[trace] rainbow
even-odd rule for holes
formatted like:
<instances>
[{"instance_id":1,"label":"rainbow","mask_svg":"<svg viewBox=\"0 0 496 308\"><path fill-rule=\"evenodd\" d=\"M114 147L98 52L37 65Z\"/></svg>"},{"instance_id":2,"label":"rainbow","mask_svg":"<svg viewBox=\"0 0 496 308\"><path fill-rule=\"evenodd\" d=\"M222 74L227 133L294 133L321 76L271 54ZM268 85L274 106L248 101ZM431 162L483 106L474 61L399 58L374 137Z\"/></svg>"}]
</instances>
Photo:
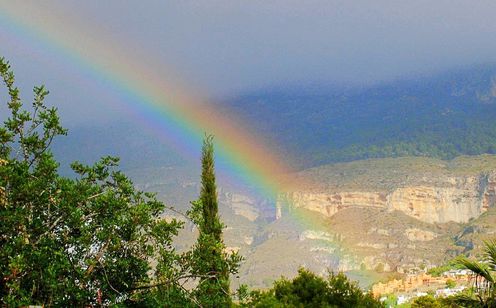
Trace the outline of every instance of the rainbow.
<instances>
[{"instance_id":1,"label":"rainbow","mask_svg":"<svg viewBox=\"0 0 496 308\"><path fill-rule=\"evenodd\" d=\"M127 111L145 125L151 128L163 139L186 156L199 157L199 153L192 155L193 151L197 152L205 133L215 135L217 154L222 168L268 196L274 197L279 192L285 190L289 182L282 178L292 171L262 139L254 136L241 126L241 122L230 120L224 115L219 113L207 102L196 96L194 91L184 88L169 69L158 66L146 56L141 56L129 46L125 46L102 34L100 29L86 23L82 24L77 18L68 18L66 13L34 3L26 4L22 2L1 2L0 7L0 23L3 19L10 31L21 37L27 37L40 43L69 59L79 68L96 80L104 80L123 98L122 103L126 104Z\"/></svg>"},{"instance_id":2,"label":"rainbow","mask_svg":"<svg viewBox=\"0 0 496 308\"><path fill-rule=\"evenodd\" d=\"M113 91L117 93L121 104L126 104L127 111L136 121L149 128L169 146L175 148L182 156L199 158L199 149L205 132L215 136L217 161L221 161L220 166L229 178L237 178L260 193L266 198L274 201L280 193L290 191L299 186L306 186L307 182L300 177L297 181L289 180L287 176L293 172L288 163L282 160L280 155L259 137L253 135L240 121L230 120L223 114L219 114L215 107L202 99L194 90L185 88L171 70L158 64L148 57L102 33L96 26L68 17L68 13L36 2L26 3L22 1L10 2L0 2L0 23L11 35L35 42L64 57L92 79L102 81L111 86ZM301 215L296 211L290 211L290 217L295 218L296 228L313 229L321 224L314 219Z\"/></svg>"}]
</instances>

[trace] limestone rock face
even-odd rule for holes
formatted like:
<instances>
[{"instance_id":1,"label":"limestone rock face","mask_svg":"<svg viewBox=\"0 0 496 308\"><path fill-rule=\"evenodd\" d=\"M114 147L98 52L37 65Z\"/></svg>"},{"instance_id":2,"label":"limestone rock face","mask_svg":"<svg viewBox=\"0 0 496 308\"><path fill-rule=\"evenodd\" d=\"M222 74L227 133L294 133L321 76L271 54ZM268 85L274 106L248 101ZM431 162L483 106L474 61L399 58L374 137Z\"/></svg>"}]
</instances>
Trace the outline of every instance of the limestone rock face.
<instances>
[{"instance_id":1,"label":"limestone rock face","mask_svg":"<svg viewBox=\"0 0 496 308\"><path fill-rule=\"evenodd\" d=\"M329 217L333 215L342 209L352 206L364 206L385 207L387 203L386 194L380 193L355 191L357 192L331 193L295 192L287 194L292 205L296 207L302 207L309 210L319 212Z\"/></svg>"},{"instance_id":2,"label":"limestone rock face","mask_svg":"<svg viewBox=\"0 0 496 308\"><path fill-rule=\"evenodd\" d=\"M245 195L233 193L226 193L219 197L221 201L227 203L232 209L236 215L239 215L244 217L250 221L255 221L259 217L260 213L256 206L257 202L249 197Z\"/></svg>"},{"instance_id":3,"label":"limestone rock face","mask_svg":"<svg viewBox=\"0 0 496 308\"><path fill-rule=\"evenodd\" d=\"M398 188L390 196L389 209L398 210L418 219L429 223L454 221L455 222L466 222L471 218L478 217L482 212L482 201L479 197L479 191L472 185L462 187L424 187L426 186Z\"/></svg>"},{"instance_id":4,"label":"limestone rock face","mask_svg":"<svg viewBox=\"0 0 496 308\"><path fill-rule=\"evenodd\" d=\"M496 171L472 176L445 177L434 181L410 184L404 183L385 191L362 191L358 190L348 191L341 191L331 187L323 191L295 191L286 193L280 199L288 203L290 208L302 208L320 213L329 218L342 209L353 207L369 207L382 208L392 211L397 210L424 222L433 223L457 222L464 223L479 216L489 208L496 204Z\"/></svg>"},{"instance_id":5,"label":"limestone rock face","mask_svg":"<svg viewBox=\"0 0 496 308\"><path fill-rule=\"evenodd\" d=\"M405 234L410 241L430 241L437 237L437 234L434 233L430 231L423 230L416 228L410 228L405 230Z\"/></svg>"}]
</instances>

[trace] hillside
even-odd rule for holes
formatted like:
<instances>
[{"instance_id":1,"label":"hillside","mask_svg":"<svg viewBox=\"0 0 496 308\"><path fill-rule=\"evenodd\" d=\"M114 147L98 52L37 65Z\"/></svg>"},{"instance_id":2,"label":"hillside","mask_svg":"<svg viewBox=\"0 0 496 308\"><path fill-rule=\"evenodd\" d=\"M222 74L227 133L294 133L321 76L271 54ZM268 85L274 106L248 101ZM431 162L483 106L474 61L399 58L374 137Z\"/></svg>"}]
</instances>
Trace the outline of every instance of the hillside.
<instances>
[{"instance_id":1,"label":"hillside","mask_svg":"<svg viewBox=\"0 0 496 308\"><path fill-rule=\"evenodd\" d=\"M496 65L482 65L411 80L403 80L371 87L341 89L322 86L312 88L268 89L239 96L225 101L222 108L239 115L259 134L268 138L301 167L315 166L327 163L379 157L422 156L449 159L462 155L472 155L486 153L496 153L496 102Z\"/></svg>"},{"instance_id":2,"label":"hillside","mask_svg":"<svg viewBox=\"0 0 496 308\"><path fill-rule=\"evenodd\" d=\"M368 191L387 191L397 187L407 185L411 186L429 183L440 183L451 177L461 177L490 172L496 169L496 155L475 155L473 156L460 156L450 160L442 160L434 158L420 157L405 157L361 160L350 162L332 164L306 169L296 174L296 178L307 179L301 183L307 182L306 190L320 190L328 188L339 188L339 190L351 190L358 189Z\"/></svg>"},{"instance_id":3,"label":"hillside","mask_svg":"<svg viewBox=\"0 0 496 308\"><path fill-rule=\"evenodd\" d=\"M244 127L263 140L298 168L302 169L331 163L373 158L415 156L449 159L462 155L495 154L496 148L496 65L482 65L411 80L401 80L381 85L358 88L340 88L321 85L310 88L306 87L267 89L236 96L222 101L214 106L218 111ZM159 135L135 126L134 122L117 119L103 125L67 125L70 129L70 136L57 140L54 150L65 168L69 163L66 157L90 162L103 155L111 154L121 156L124 169L181 164L188 160L167 147Z\"/></svg>"},{"instance_id":4,"label":"hillside","mask_svg":"<svg viewBox=\"0 0 496 308\"><path fill-rule=\"evenodd\" d=\"M302 171L295 176L312 180L308 185L287 193L281 198L281 202L290 206L281 216L289 215L296 210L308 211L306 215L323 218L330 239L337 239L337 245L345 247L348 252L339 262L339 268L347 270L367 269L382 272L395 272L400 273L417 272L444 262L462 253L471 255L479 253L483 241L496 236L496 156L492 155L464 156L448 161L429 158L413 157L374 159L322 166Z\"/></svg>"},{"instance_id":5,"label":"hillside","mask_svg":"<svg viewBox=\"0 0 496 308\"><path fill-rule=\"evenodd\" d=\"M231 249L239 249L246 259L240 270L240 277L232 282L264 287L281 275L292 276L301 264L323 274L328 268L345 271L366 285L383 277L439 265L460 253L477 254L481 240L495 235L496 159L494 155L473 155L487 152L492 153L496 138L496 101L493 78L496 74L496 67L478 67L417 80L401 81L392 84L360 89L268 91L239 97L221 106L243 116L243 121L296 163L302 170L291 178L303 177L307 185L283 197L293 199L291 213L285 208L281 219L276 220L276 206L231 186L227 179L219 178L221 215L227 226L225 233L226 242ZM160 198L184 213L198 194L199 167L188 164L154 136L135 129L132 123L115 122L107 127L75 127L68 138L61 138L55 151L63 165L68 166L67 157L88 161L105 154L121 155L126 170L139 188L158 193ZM178 249L185 248L193 242L195 232L189 224L180 236ZM300 224L294 217L305 217L312 224ZM172 211L164 215L181 216Z\"/></svg>"},{"instance_id":6,"label":"hillside","mask_svg":"<svg viewBox=\"0 0 496 308\"><path fill-rule=\"evenodd\" d=\"M440 265L459 254L477 254L483 239L494 237L496 233L496 214L495 199L487 199L487 208L482 208L484 194L478 194L477 190L481 188L469 179L479 179L496 171L496 156L492 155L458 157L449 161L418 157L374 159L322 166L302 171L294 176L313 178L313 185L302 187L292 193L309 196L307 200L301 198L299 205L283 209L281 219L276 219L274 205L231 187L219 186L220 211L226 227L224 234L228 246L239 251L246 258L241 267L239 278L232 279L234 284L246 283L252 286L265 287L282 275L289 277L295 274L298 267L303 265L319 273L325 273L327 269L342 270L365 286L379 280ZM183 212L189 207L189 202L197 197L199 188L197 171L192 168L165 167L163 168L137 169L129 173L139 188L158 192L161 199ZM427 202L411 203L415 214L418 205L425 207L430 215L417 217L410 212L408 206L404 208L369 203L366 194L391 192L401 189L413 189L420 186L433 188L435 198ZM177 241L179 250L195 242L196 231L188 223ZM337 205L327 199L328 195L341 194L345 195L352 192L355 196L336 210L330 210ZM477 210L467 217L462 210L450 215L453 206L464 206L469 203ZM408 204L411 195L398 195L393 204ZM437 217L445 220L429 221L424 217ZM181 218L181 215L170 211L165 214ZM494 191L494 186L486 186L486 191ZM460 199L458 203L449 201L451 197ZM324 195L320 200L314 196L319 194Z\"/></svg>"}]
</instances>

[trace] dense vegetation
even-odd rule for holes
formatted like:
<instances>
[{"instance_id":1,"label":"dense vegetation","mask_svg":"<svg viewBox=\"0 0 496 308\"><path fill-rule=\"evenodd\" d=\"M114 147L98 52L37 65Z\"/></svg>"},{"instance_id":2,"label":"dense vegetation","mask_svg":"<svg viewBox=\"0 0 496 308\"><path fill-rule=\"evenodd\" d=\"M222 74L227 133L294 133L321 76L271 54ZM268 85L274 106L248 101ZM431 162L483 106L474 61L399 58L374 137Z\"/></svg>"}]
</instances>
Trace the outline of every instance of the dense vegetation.
<instances>
[{"instance_id":1,"label":"dense vegetation","mask_svg":"<svg viewBox=\"0 0 496 308\"><path fill-rule=\"evenodd\" d=\"M238 97L228 101L223 106L238 115L244 115L246 122L259 129L261 135L268 136L274 144L279 144L282 153L286 152L302 166L306 167L328 163L370 158L409 156L424 156L447 159L463 154L473 155L485 153L496 154L496 124L493 120L496 115L496 91L495 84L496 68L491 66L481 66L419 80L399 81L386 85L355 89L335 90L297 88L293 89L269 90Z\"/></svg>"},{"instance_id":2,"label":"dense vegetation","mask_svg":"<svg viewBox=\"0 0 496 308\"><path fill-rule=\"evenodd\" d=\"M439 277L440 276L445 272L454 269L460 269L465 268L458 261L456 258L451 260L440 266L435 267L431 268L427 271L427 273L433 276Z\"/></svg>"},{"instance_id":3,"label":"dense vegetation","mask_svg":"<svg viewBox=\"0 0 496 308\"><path fill-rule=\"evenodd\" d=\"M152 194L136 190L130 180L117 169L118 158L106 157L90 167L76 162L71 165L76 175L73 179L58 175L58 164L50 151L52 142L57 136L66 134L66 130L61 127L56 108L47 108L43 101L48 93L43 86L34 88L34 101L31 108L25 108L20 99L19 90L15 87L13 74L8 63L0 57L0 74L8 91L10 115L0 129L0 276L0 305L13 306L38 305L75 307L117 304L125 305L172 306L197 306L210 307L223 302L214 296L206 298L204 288L230 301L228 274L236 272L240 260L238 255L225 253L222 241L222 226L218 220L215 190L212 139L205 139L202 182L205 188L194 207L196 211L211 213L201 219L194 212L189 217L200 227L199 243L190 251L180 254L174 249L173 239L183 225L179 220L160 217L168 208ZM183 286L189 283L189 289Z\"/></svg>"},{"instance_id":4,"label":"dense vegetation","mask_svg":"<svg viewBox=\"0 0 496 308\"><path fill-rule=\"evenodd\" d=\"M304 269L300 269L297 277L291 280L288 280L283 278L275 282L273 287L269 290L252 292L241 304L241 306L250 307L354 307L382 307L384 306L369 293L365 293L354 283L350 282L344 274L340 273L338 274L330 273L327 279L318 276Z\"/></svg>"},{"instance_id":5,"label":"dense vegetation","mask_svg":"<svg viewBox=\"0 0 496 308\"><path fill-rule=\"evenodd\" d=\"M214 166L214 160L212 136L207 136L204 141L202 152L202 175L201 173L202 185L199 200L192 203L193 207L189 214L193 221L199 227L199 235L196 244L190 253L190 259L194 260L191 270L192 274L199 277L199 281L198 286L194 292L195 296L204 307L220 307L228 306L232 304L229 286L229 274L236 274L241 257L236 253L230 254L226 254L222 236L222 230L224 226L220 220L218 212L218 206Z\"/></svg>"},{"instance_id":6,"label":"dense vegetation","mask_svg":"<svg viewBox=\"0 0 496 308\"><path fill-rule=\"evenodd\" d=\"M470 293L454 297L452 302L465 307L485 307L492 308L496 307L496 240L485 242L484 259L480 262L462 257L459 261L460 265L473 272L475 276L473 288Z\"/></svg>"}]
</instances>

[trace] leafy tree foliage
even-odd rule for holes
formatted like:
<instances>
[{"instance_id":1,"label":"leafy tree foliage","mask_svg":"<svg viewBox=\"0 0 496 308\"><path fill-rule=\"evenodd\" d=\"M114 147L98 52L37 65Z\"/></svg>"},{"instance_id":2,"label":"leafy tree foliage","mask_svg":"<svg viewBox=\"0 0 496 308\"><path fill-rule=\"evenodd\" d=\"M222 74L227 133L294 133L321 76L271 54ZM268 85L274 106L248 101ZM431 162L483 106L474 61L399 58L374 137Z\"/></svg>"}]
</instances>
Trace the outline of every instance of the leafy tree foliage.
<instances>
[{"instance_id":1,"label":"leafy tree foliage","mask_svg":"<svg viewBox=\"0 0 496 308\"><path fill-rule=\"evenodd\" d=\"M385 299L383 302L383 304L387 307L393 307L397 306L398 296L395 294L389 294Z\"/></svg>"},{"instance_id":2,"label":"leafy tree foliage","mask_svg":"<svg viewBox=\"0 0 496 308\"><path fill-rule=\"evenodd\" d=\"M297 276L292 280L282 279L275 282L273 288L266 291L256 291L252 292L249 299L240 305L248 307L384 307L381 303L373 297L370 293L364 294L357 284L349 281L347 277L342 273L335 274L331 272L326 280L305 269L300 269Z\"/></svg>"},{"instance_id":3,"label":"leafy tree foliage","mask_svg":"<svg viewBox=\"0 0 496 308\"><path fill-rule=\"evenodd\" d=\"M193 207L189 214L190 218L197 224L199 231L199 236L196 244L190 254L192 275L199 277L198 285L194 293L198 301L204 307L225 307L231 305L231 299L229 279L229 274L236 274L238 269L241 258L237 253L226 253L222 237L222 228L224 227L219 218L214 166L213 136L206 136L204 140L202 151L202 161L201 188L200 197L197 201L192 203Z\"/></svg>"},{"instance_id":4,"label":"leafy tree foliage","mask_svg":"<svg viewBox=\"0 0 496 308\"><path fill-rule=\"evenodd\" d=\"M429 274L436 277L440 277L444 272L454 269L463 269L464 267L459 262L457 258L455 258L450 260L446 263L437 267L430 268L427 272Z\"/></svg>"},{"instance_id":5,"label":"leafy tree foliage","mask_svg":"<svg viewBox=\"0 0 496 308\"><path fill-rule=\"evenodd\" d=\"M464 257L460 258L459 263L465 268L473 272L475 276L474 284L472 292L468 294L463 294L459 296L455 296L452 301L453 302L463 307L496 307L496 240L485 242L484 257L483 262L468 259Z\"/></svg>"},{"instance_id":6,"label":"leafy tree foliage","mask_svg":"<svg viewBox=\"0 0 496 308\"><path fill-rule=\"evenodd\" d=\"M91 167L74 162L75 179L61 177L57 172L58 165L50 151L50 145L56 136L66 134L66 130L61 127L56 108L47 108L43 102L48 92L43 86L34 88L34 102L29 110L24 109L8 62L0 58L0 74L8 91L10 115L0 130L0 305L19 306L34 304L53 306L71 306L104 305L140 301L153 282L151 259L156 258L159 264L157 273L161 275L162 283L167 276L167 285L177 286L176 281L181 274L181 259L172 246L172 239L182 224L176 220L166 221L159 217L166 207L152 195L135 190L131 181L115 168L118 162L116 158L106 157Z\"/></svg>"},{"instance_id":7,"label":"leafy tree foliage","mask_svg":"<svg viewBox=\"0 0 496 308\"><path fill-rule=\"evenodd\" d=\"M445 307L447 306L443 305L442 301L437 299L432 295L424 295L426 296L421 296L414 299L411 306L413 308L438 308Z\"/></svg>"},{"instance_id":8,"label":"leafy tree foliage","mask_svg":"<svg viewBox=\"0 0 496 308\"><path fill-rule=\"evenodd\" d=\"M452 280L453 279L448 279L446 282L446 287L449 288L455 288L456 286L456 281Z\"/></svg>"}]
</instances>

